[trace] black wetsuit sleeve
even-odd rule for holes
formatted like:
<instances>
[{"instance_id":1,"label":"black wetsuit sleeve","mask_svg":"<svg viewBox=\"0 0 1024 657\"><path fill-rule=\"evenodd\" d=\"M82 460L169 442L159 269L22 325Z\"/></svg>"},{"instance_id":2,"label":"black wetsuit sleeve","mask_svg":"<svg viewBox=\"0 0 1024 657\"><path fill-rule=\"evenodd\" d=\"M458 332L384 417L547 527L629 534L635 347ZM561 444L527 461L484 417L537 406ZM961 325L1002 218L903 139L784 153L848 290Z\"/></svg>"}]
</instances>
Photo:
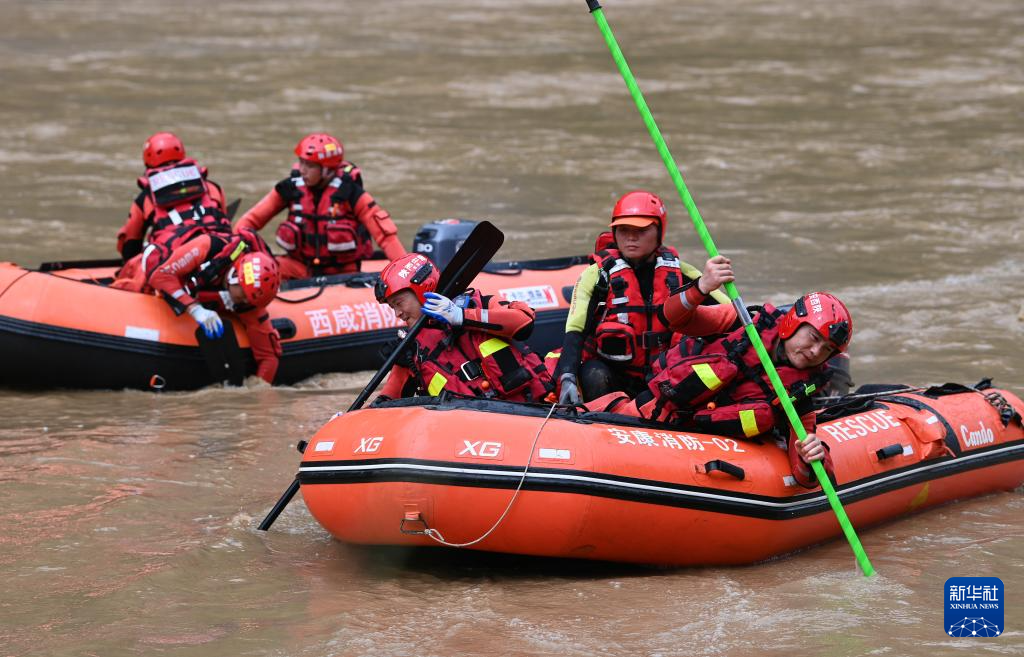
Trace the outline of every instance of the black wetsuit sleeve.
<instances>
[{"instance_id":1,"label":"black wetsuit sleeve","mask_svg":"<svg viewBox=\"0 0 1024 657\"><path fill-rule=\"evenodd\" d=\"M569 372L577 376L581 360L584 337L582 333L575 331L571 331L566 333L563 341L562 350L556 372L556 379L560 378L562 374Z\"/></svg>"}]
</instances>

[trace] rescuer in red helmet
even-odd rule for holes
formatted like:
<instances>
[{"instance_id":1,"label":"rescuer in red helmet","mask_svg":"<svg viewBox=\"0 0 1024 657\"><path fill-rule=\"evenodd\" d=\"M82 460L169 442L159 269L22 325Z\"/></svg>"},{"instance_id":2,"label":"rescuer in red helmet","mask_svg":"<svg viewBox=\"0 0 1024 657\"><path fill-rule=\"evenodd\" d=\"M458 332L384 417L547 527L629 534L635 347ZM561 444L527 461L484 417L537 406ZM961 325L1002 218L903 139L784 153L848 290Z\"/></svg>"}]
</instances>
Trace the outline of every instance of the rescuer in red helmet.
<instances>
[{"instance_id":1,"label":"rescuer in red helmet","mask_svg":"<svg viewBox=\"0 0 1024 657\"><path fill-rule=\"evenodd\" d=\"M260 230L275 216L283 210L288 209L287 219L279 225L276 234L276 242L286 253L278 259L284 280L358 271L361 261L372 256L375 241L391 261L405 254L397 234L397 229L388 212L363 188L360 169L344 159L344 150L340 141L327 133L313 133L303 138L294 149L298 162L290 177L281 181L236 223L236 229Z\"/></svg>"},{"instance_id":2,"label":"rescuer in red helmet","mask_svg":"<svg viewBox=\"0 0 1024 657\"><path fill-rule=\"evenodd\" d=\"M271 323L267 307L276 295L282 280L277 263L264 242L255 231L243 230L237 234L213 233L203 234L181 245L173 251L164 263L156 267L149 278L149 285L164 298L177 315L188 313L203 330L208 339L219 339L223 334L223 321L220 312L235 313L245 328L257 367L256 374L269 383L273 383L282 351L279 335Z\"/></svg>"},{"instance_id":3,"label":"rescuer in red helmet","mask_svg":"<svg viewBox=\"0 0 1024 657\"><path fill-rule=\"evenodd\" d=\"M786 313L766 304L754 310L751 317L809 435L804 442L796 440L763 367L732 305L701 305L708 292L734 279L730 262L721 255L709 260L700 279L667 299L664 308L671 330L684 335L653 365L646 389L626 404L626 397L611 394L595 401L588 407L665 422L684 429L744 439L771 434L787 445L795 479L807 488L817 485L808 463L820 459L831 473L831 462L820 438L814 434L815 416L811 397L820 393L832 372L825 365L832 356L846 351L854 328L848 308L835 296L826 292L815 292L801 296ZM724 336L706 341L697 336Z\"/></svg>"},{"instance_id":4,"label":"rescuer in red helmet","mask_svg":"<svg viewBox=\"0 0 1024 657\"><path fill-rule=\"evenodd\" d=\"M667 215L663 201L656 194L640 190L627 193L617 201L612 211L610 229L598 237L591 259L595 262L582 273L574 288L561 354L556 371L560 404L577 404L617 390L633 396L643 389L651 363L670 345L672 335L661 307L671 293L693 277L684 275L684 270L693 274L693 268L679 260L677 250L663 244L667 226Z\"/></svg>"},{"instance_id":5,"label":"rescuer in red helmet","mask_svg":"<svg viewBox=\"0 0 1024 657\"><path fill-rule=\"evenodd\" d=\"M506 301L471 290L452 300L435 292L439 278L437 268L428 257L418 254L407 254L388 264L381 273L375 291L378 302L389 306L401 320L411 326L425 313L430 319L415 338L411 352L397 361L379 398L390 399L417 394L438 395L443 391L467 396L493 398L511 401L543 401L553 390L552 381L542 361L518 340L526 339L532 331L535 313L530 306L520 301Z\"/></svg>"},{"instance_id":6,"label":"rescuer in red helmet","mask_svg":"<svg viewBox=\"0 0 1024 657\"><path fill-rule=\"evenodd\" d=\"M124 263L112 287L141 292L149 273L145 269L145 263L153 264L164 260L177 245L203 232L231 232L231 223L225 212L225 199L222 189L207 177L207 170L188 157L180 139L171 132L158 132L148 138L143 147L144 175L137 180L140 191L131 206L127 220L117 234L117 249Z\"/></svg>"}]
</instances>

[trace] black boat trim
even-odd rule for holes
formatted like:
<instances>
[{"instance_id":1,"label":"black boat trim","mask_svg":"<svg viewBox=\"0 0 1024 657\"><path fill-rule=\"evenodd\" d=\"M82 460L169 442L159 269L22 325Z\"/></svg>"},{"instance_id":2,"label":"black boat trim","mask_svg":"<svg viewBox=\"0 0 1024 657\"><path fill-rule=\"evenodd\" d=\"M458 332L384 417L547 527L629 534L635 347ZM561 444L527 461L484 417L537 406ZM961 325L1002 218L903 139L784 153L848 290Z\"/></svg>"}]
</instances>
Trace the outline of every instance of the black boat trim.
<instances>
[{"instance_id":1,"label":"black boat trim","mask_svg":"<svg viewBox=\"0 0 1024 657\"><path fill-rule=\"evenodd\" d=\"M171 358L202 359L197 346L174 345L158 341L125 337L78 329L57 326L50 324L33 322L0 315L0 333L4 332L39 339L147 355Z\"/></svg>"},{"instance_id":2,"label":"black boat trim","mask_svg":"<svg viewBox=\"0 0 1024 657\"><path fill-rule=\"evenodd\" d=\"M185 358L202 359L197 346L175 345L158 341L120 336L23 320L0 315L0 332L27 336L35 339L50 340L96 348L100 348L170 358ZM397 336L397 327L292 341L286 341L282 343L284 357L327 352L342 349L357 349L377 346ZM567 308L538 313L537 319L543 324L556 323L564 324Z\"/></svg>"},{"instance_id":3,"label":"black boat trim","mask_svg":"<svg viewBox=\"0 0 1024 657\"><path fill-rule=\"evenodd\" d=\"M578 470L545 468L531 466L523 483L523 490L579 494L679 508L684 508L772 520L783 520L829 512L829 503L821 490L789 497L773 497ZM419 483L493 489L514 489L524 475L521 467L406 459L373 459L356 461L323 461L300 465L298 476L301 485L358 484L384 482ZM1004 463L1024 459L1024 439L972 451L956 458L943 457L880 473L838 486L836 490L841 502L849 504L913 485Z\"/></svg>"}]
</instances>

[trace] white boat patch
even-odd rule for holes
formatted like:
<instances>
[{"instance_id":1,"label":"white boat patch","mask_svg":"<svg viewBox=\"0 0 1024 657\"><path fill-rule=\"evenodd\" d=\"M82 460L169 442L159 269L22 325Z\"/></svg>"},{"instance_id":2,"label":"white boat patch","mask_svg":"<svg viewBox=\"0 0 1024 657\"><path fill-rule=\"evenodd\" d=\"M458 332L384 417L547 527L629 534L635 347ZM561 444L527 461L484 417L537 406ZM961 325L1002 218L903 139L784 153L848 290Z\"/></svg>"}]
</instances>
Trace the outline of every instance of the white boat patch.
<instances>
[{"instance_id":1,"label":"white boat patch","mask_svg":"<svg viewBox=\"0 0 1024 657\"><path fill-rule=\"evenodd\" d=\"M145 340L157 342L160 340L160 331L156 329L152 329L128 325L125 328L125 337L135 339Z\"/></svg>"},{"instance_id":2,"label":"white boat patch","mask_svg":"<svg viewBox=\"0 0 1024 657\"><path fill-rule=\"evenodd\" d=\"M571 460L571 451L567 449L540 448L539 453L539 458L546 459L567 461Z\"/></svg>"},{"instance_id":3,"label":"white boat patch","mask_svg":"<svg viewBox=\"0 0 1024 657\"><path fill-rule=\"evenodd\" d=\"M559 303L554 288L550 285L541 285L537 286L533 286L505 289L500 289L499 293L506 301L523 301L535 309L558 307Z\"/></svg>"},{"instance_id":4,"label":"white boat patch","mask_svg":"<svg viewBox=\"0 0 1024 657\"><path fill-rule=\"evenodd\" d=\"M334 445L334 441L322 441L317 443L314 449L315 453L329 452L333 451Z\"/></svg>"}]
</instances>

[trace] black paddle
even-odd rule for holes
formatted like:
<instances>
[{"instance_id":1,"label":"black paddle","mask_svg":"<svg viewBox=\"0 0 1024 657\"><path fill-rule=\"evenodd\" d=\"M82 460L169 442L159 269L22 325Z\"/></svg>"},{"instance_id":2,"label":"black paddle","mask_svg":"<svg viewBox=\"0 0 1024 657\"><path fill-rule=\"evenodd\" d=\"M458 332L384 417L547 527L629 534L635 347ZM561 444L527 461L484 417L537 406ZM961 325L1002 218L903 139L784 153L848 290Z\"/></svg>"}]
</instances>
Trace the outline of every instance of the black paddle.
<instances>
[{"instance_id":1,"label":"black paddle","mask_svg":"<svg viewBox=\"0 0 1024 657\"><path fill-rule=\"evenodd\" d=\"M464 292L472 281L483 269L502 245L504 234L488 221L479 222L441 273L437 289L438 293L450 298ZM397 359L420 330L427 320L426 315L421 315L367 385L350 406L347 412L359 409L389 372ZM262 531L267 531L301 487L297 476L258 527Z\"/></svg>"},{"instance_id":2,"label":"black paddle","mask_svg":"<svg viewBox=\"0 0 1024 657\"><path fill-rule=\"evenodd\" d=\"M246 369L246 364L243 352L239 346L231 321L224 321L224 334L219 338L207 338L202 327L197 328L195 334L199 348L214 383L222 382L232 386L243 386ZM226 206L225 214L229 220L233 219L237 212L242 199L237 198Z\"/></svg>"},{"instance_id":3,"label":"black paddle","mask_svg":"<svg viewBox=\"0 0 1024 657\"><path fill-rule=\"evenodd\" d=\"M222 336L218 338L208 338L205 334L203 327L197 327L195 334L200 352L206 364L212 383L225 383L231 386L243 386L246 369L246 363L244 354L239 346L232 323L224 319Z\"/></svg>"},{"instance_id":4,"label":"black paddle","mask_svg":"<svg viewBox=\"0 0 1024 657\"><path fill-rule=\"evenodd\" d=\"M242 198L237 198L228 205L225 211L226 216L229 220L233 220L236 214L241 202Z\"/></svg>"}]
</instances>

